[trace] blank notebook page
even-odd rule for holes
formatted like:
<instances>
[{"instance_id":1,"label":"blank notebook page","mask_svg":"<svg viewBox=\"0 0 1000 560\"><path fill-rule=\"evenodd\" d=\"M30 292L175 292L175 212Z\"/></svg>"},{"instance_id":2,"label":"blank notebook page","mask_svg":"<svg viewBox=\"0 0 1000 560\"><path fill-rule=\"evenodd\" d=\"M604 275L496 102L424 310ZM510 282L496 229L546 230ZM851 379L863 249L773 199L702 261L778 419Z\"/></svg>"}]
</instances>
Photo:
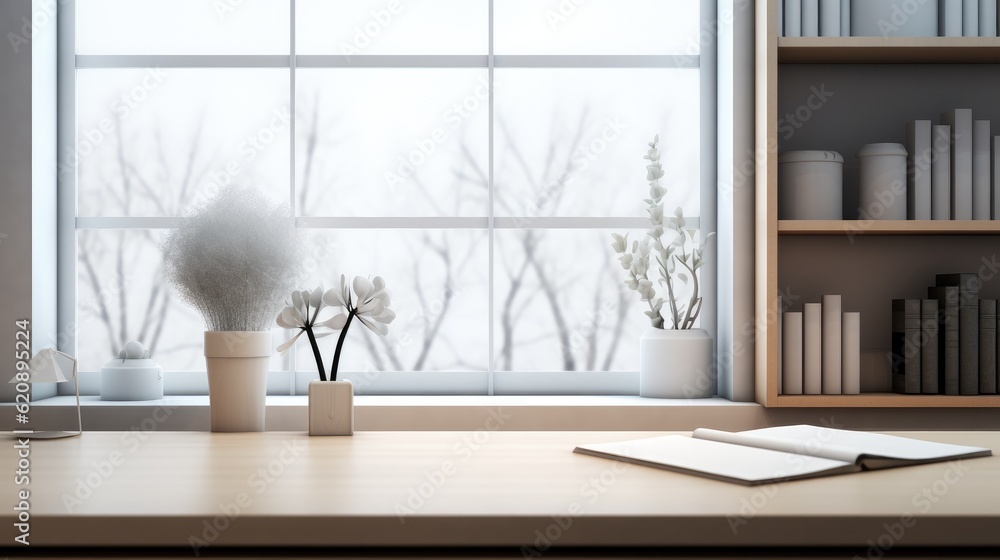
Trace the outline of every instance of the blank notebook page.
<instances>
[{"instance_id":1,"label":"blank notebook page","mask_svg":"<svg viewBox=\"0 0 1000 560\"><path fill-rule=\"evenodd\" d=\"M757 448L721 443L682 436L661 436L652 438L613 443L581 445L579 449L655 463L678 469L694 471L727 478L756 482L806 475L851 466L850 463Z\"/></svg>"},{"instance_id":2,"label":"blank notebook page","mask_svg":"<svg viewBox=\"0 0 1000 560\"><path fill-rule=\"evenodd\" d=\"M840 430L806 425L767 428L747 431L742 433L786 439L792 439L805 443L805 449L828 446L856 448L861 454L895 458L914 461L935 459L990 451L984 448L939 443L894 436L857 431Z\"/></svg>"}]
</instances>

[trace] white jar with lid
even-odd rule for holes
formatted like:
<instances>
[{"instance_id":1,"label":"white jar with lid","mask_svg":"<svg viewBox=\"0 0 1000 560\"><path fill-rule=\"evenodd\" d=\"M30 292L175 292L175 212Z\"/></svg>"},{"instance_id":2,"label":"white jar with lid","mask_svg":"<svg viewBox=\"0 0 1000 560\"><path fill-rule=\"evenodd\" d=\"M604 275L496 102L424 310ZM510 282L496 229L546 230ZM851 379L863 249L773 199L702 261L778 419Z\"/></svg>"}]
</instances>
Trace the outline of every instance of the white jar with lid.
<instances>
[{"instance_id":1,"label":"white jar with lid","mask_svg":"<svg viewBox=\"0 0 1000 560\"><path fill-rule=\"evenodd\" d=\"M131 401L154 400L163 398L163 370L153 359L113 359L103 366L101 373L101 400L112 401Z\"/></svg>"},{"instance_id":2,"label":"white jar with lid","mask_svg":"<svg viewBox=\"0 0 1000 560\"><path fill-rule=\"evenodd\" d=\"M857 152L859 163L859 201L858 218L864 220L907 220L907 180L906 167L907 151L901 143L874 143L865 145Z\"/></svg>"},{"instance_id":3,"label":"white jar with lid","mask_svg":"<svg viewBox=\"0 0 1000 560\"><path fill-rule=\"evenodd\" d=\"M839 153L831 151L805 150L784 152L778 156L778 218L784 220L843 220L842 194L843 190L843 158Z\"/></svg>"}]
</instances>

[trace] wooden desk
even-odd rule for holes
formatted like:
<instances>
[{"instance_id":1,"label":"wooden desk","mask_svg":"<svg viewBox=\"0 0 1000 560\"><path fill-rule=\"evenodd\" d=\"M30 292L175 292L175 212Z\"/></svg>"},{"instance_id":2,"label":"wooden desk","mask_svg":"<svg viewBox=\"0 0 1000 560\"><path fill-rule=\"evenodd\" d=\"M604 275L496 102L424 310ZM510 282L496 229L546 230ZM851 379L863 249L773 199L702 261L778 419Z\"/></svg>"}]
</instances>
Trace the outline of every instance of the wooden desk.
<instances>
[{"instance_id":1,"label":"wooden desk","mask_svg":"<svg viewBox=\"0 0 1000 560\"><path fill-rule=\"evenodd\" d=\"M193 432L93 432L71 439L30 443L30 539L33 547L114 545L187 547L200 542L216 546L457 546L544 547L550 541L560 546L863 546L891 539L894 546L1000 546L1000 456L848 475L751 488L570 453L577 443L621 440L658 434L629 432L479 432L361 432L352 437L311 438L301 433L220 434ZM10 440L1 442L3 547L13 543L11 506L17 503L13 478L17 458ZM984 446L1000 452L1000 432L912 432L900 434L942 442Z\"/></svg>"}]
</instances>

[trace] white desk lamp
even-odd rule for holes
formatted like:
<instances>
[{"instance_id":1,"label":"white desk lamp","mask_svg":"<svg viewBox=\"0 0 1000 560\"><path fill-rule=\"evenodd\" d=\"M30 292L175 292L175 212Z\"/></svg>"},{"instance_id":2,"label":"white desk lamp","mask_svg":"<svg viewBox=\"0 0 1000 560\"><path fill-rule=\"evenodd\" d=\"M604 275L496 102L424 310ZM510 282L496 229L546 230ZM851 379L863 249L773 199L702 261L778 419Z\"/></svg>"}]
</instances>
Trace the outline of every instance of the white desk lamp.
<instances>
[{"instance_id":1,"label":"white desk lamp","mask_svg":"<svg viewBox=\"0 0 1000 560\"><path fill-rule=\"evenodd\" d=\"M76 403L78 415L78 424L79 428L77 432L55 431L49 431L18 433L17 437L40 439L53 439L67 437L78 436L82 434L82 418L81 413L76 359L65 353L49 348L39 351L29 363L29 376L28 383L47 382L63 383L69 381L65 373L68 369L58 362L60 358L72 363L71 373L76 387ZM15 376L8 383L21 383Z\"/></svg>"}]
</instances>

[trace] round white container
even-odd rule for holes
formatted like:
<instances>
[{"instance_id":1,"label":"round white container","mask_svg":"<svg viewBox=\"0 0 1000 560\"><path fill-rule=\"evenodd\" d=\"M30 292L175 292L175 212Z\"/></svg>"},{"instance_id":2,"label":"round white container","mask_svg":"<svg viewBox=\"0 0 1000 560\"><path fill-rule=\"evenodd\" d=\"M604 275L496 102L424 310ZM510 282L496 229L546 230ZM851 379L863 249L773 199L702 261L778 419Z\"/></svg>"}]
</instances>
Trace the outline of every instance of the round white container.
<instances>
[{"instance_id":1,"label":"round white container","mask_svg":"<svg viewBox=\"0 0 1000 560\"><path fill-rule=\"evenodd\" d=\"M864 145L857 153L860 173L859 180L859 205L858 218L864 220L905 220L907 216L907 201L906 148L900 143L875 143Z\"/></svg>"},{"instance_id":2,"label":"round white container","mask_svg":"<svg viewBox=\"0 0 1000 560\"><path fill-rule=\"evenodd\" d=\"M163 375L162 368L151 359L113 359L102 367L101 374L101 400L112 401L131 401L154 400L163 398Z\"/></svg>"},{"instance_id":3,"label":"round white container","mask_svg":"<svg viewBox=\"0 0 1000 560\"><path fill-rule=\"evenodd\" d=\"M852 0L850 8L851 12L851 36L890 37L933 37L938 35L938 0Z\"/></svg>"},{"instance_id":4,"label":"round white container","mask_svg":"<svg viewBox=\"0 0 1000 560\"><path fill-rule=\"evenodd\" d=\"M843 158L838 152L809 150L784 152L778 156L778 218L784 220L839 220L843 218L842 192L843 188Z\"/></svg>"}]
</instances>

